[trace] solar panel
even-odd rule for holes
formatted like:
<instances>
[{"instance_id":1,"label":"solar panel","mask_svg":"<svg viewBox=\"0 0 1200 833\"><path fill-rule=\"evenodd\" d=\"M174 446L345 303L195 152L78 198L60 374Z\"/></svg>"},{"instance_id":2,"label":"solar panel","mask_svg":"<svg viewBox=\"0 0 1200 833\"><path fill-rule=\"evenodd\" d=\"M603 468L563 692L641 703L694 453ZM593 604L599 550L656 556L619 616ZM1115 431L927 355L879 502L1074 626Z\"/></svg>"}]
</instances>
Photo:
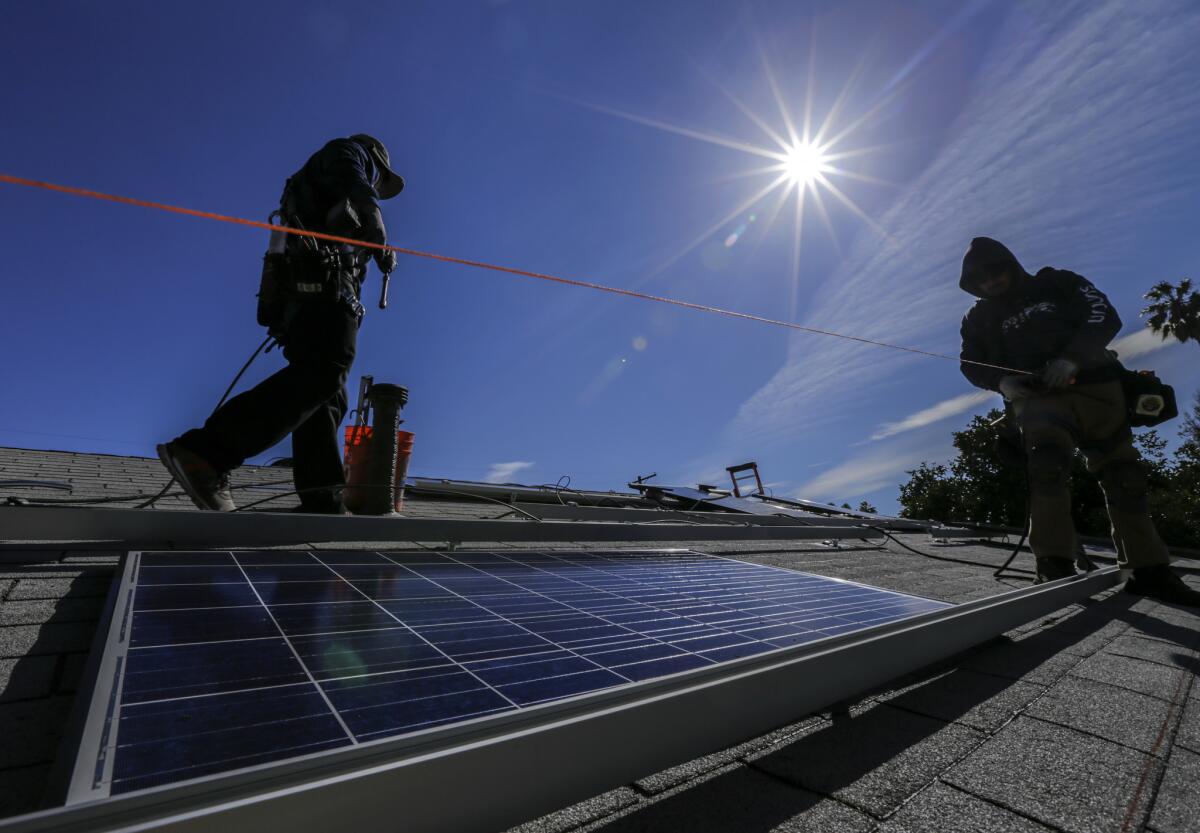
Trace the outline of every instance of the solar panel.
<instances>
[{"instance_id":1,"label":"solar panel","mask_svg":"<svg viewBox=\"0 0 1200 833\"><path fill-rule=\"evenodd\" d=\"M94 703L103 711L103 735L81 761L90 797L116 794L423 730L696 669L858 630L949 606L943 603L809 574L686 551L526 551L430 553L326 552L134 553L132 558Z\"/></svg>"}]
</instances>

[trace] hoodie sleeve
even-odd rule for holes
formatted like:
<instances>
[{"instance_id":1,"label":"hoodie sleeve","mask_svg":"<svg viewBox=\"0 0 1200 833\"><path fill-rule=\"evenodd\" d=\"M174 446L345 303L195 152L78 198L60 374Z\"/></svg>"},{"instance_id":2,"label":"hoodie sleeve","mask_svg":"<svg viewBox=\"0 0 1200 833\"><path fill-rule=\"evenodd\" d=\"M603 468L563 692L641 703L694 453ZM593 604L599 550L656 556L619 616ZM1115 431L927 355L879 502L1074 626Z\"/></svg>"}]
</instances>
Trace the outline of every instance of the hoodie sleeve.
<instances>
[{"instance_id":1,"label":"hoodie sleeve","mask_svg":"<svg viewBox=\"0 0 1200 833\"><path fill-rule=\"evenodd\" d=\"M995 360L988 349L988 339L977 305L971 309L963 319L961 327L962 346L960 352L960 369L965 378L974 385L987 390L998 391L1000 379L1006 374L1002 371L994 368L980 366L969 362L993 363Z\"/></svg>"},{"instance_id":2,"label":"hoodie sleeve","mask_svg":"<svg viewBox=\"0 0 1200 833\"><path fill-rule=\"evenodd\" d=\"M373 164L368 155L357 143L348 141L331 142L325 149L324 173L328 180L355 207L362 225L361 239L376 243L386 243L386 230L384 226L377 193L372 183L375 173Z\"/></svg>"},{"instance_id":3,"label":"hoodie sleeve","mask_svg":"<svg viewBox=\"0 0 1200 833\"><path fill-rule=\"evenodd\" d=\"M1087 366L1102 358L1109 343L1121 329L1122 323L1117 312L1104 294L1085 278L1072 272L1061 270L1055 276L1064 304L1073 311L1079 324L1075 333L1062 351L1062 355L1081 366Z\"/></svg>"}]
</instances>

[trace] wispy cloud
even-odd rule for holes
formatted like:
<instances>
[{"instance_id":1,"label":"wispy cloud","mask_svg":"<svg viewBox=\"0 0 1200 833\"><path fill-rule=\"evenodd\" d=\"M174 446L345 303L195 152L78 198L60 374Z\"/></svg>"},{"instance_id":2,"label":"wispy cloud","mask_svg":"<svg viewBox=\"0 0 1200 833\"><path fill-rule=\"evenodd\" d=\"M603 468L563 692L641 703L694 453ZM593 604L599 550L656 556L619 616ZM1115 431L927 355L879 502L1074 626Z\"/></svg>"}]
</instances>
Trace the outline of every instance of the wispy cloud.
<instances>
[{"instance_id":1,"label":"wispy cloud","mask_svg":"<svg viewBox=\"0 0 1200 833\"><path fill-rule=\"evenodd\" d=\"M795 494L808 499L842 501L855 500L879 489L895 485L902 480L903 473L917 467L922 461L946 459L953 451L948 438L939 438L933 443L884 448L864 454L833 467L801 486Z\"/></svg>"},{"instance_id":2,"label":"wispy cloud","mask_svg":"<svg viewBox=\"0 0 1200 833\"><path fill-rule=\"evenodd\" d=\"M488 472L484 477L484 481L490 483L500 483L509 482L514 475L521 471L532 467L535 463L527 461L511 461L492 464Z\"/></svg>"},{"instance_id":3,"label":"wispy cloud","mask_svg":"<svg viewBox=\"0 0 1200 833\"><path fill-rule=\"evenodd\" d=\"M869 437L871 441L876 441L921 428L952 416L974 409L998 396L990 391L976 391L950 398L909 415L898 421L885 423Z\"/></svg>"},{"instance_id":4,"label":"wispy cloud","mask_svg":"<svg viewBox=\"0 0 1200 833\"><path fill-rule=\"evenodd\" d=\"M1123 360L1128 360L1148 354L1179 343L1175 336L1169 336L1165 341L1161 336L1146 328L1116 339L1110 346L1119 356Z\"/></svg>"},{"instance_id":5,"label":"wispy cloud","mask_svg":"<svg viewBox=\"0 0 1200 833\"><path fill-rule=\"evenodd\" d=\"M1186 159L1191 150L1179 137L1195 134L1200 88L1189 80L1200 68L1193 37L1200 23L1200 6L1153 2L1133 7L1121 1L1078 1L1032 7L1016 6L994 40L996 49L973 83L977 92L948 132L942 152L879 219L890 239L863 234L838 270L816 291L803 324L956 355L959 318L972 301L956 287L960 257L971 237L986 233L1008 242L1031 270L1049 262L1091 276L1103 288L1143 279L1135 266L1136 240L1164 207L1198 185L1200 171ZM745 401L727 431L729 441L781 448L819 427L835 424L878 403L871 390L913 371L918 360L929 373L958 374L956 366L818 336L796 335L787 361L763 387Z\"/></svg>"}]
</instances>

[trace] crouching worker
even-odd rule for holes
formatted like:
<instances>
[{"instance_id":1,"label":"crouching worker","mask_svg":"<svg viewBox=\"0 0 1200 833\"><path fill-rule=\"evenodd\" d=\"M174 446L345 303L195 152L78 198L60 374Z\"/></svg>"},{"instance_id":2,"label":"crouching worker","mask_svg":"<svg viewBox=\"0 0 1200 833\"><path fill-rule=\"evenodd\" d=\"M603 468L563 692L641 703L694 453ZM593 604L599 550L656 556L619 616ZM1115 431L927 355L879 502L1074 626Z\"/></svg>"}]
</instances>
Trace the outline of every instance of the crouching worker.
<instances>
[{"instance_id":1,"label":"crouching worker","mask_svg":"<svg viewBox=\"0 0 1200 833\"><path fill-rule=\"evenodd\" d=\"M1077 542L1072 520L1068 478L1076 447L1084 453L1088 470L1100 478L1120 567L1133 570L1125 590L1171 603L1200 605L1200 592L1190 589L1169 566L1168 553L1148 514L1146 473L1133 439L1120 378L1124 369L1107 347L1122 325L1107 297L1080 274L1048 267L1031 276L1004 245L987 237L974 238L963 260L960 287L979 299L962 321L961 371L973 385L1002 393L1015 414L1027 461L1030 496L1030 545L1036 557L1038 583L1073 575ZM1019 374L970 362L997 365L1028 373Z\"/></svg>"},{"instance_id":2,"label":"crouching worker","mask_svg":"<svg viewBox=\"0 0 1200 833\"><path fill-rule=\"evenodd\" d=\"M259 320L281 345L288 365L253 388L231 399L208 418L204 425L157 447L160 459L198 508L229 512L235 508L228 485L228 472L292 434L294 480L304 512L342 514L343 469L338 431L348 406L345 384L355 356L357 332L364 312L359 296L371 257L385 275L397 265L394 252L275 232L265 262L259 301ZM363 134L333 140L316 152L286 184L278 213L282 225L382 244L387 240L378 200L392 198L403 189L404 180L391 169L387 149L375 138Z\"/></svg>"}]
</instances>

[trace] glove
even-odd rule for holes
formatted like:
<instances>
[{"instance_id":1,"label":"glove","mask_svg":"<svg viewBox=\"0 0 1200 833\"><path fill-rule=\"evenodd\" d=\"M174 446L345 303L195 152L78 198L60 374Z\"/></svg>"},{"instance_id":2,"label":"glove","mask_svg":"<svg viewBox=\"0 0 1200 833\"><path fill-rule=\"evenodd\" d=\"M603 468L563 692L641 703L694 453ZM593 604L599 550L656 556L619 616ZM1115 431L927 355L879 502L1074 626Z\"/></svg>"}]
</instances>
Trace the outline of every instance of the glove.
<instances>
[{"instance_id":1,"label":"glove","mask_svg":"<svg viewBox=\"0 0 1200 833\"><path fill-rule=\"evenodd\" d=\"M375 261L381 272L389 274L395 270L397 263L397 256L395 252L390 250L375 250L374 257Z\"/></svg>"},{"instance_id":2,"label":"glove","mask_svg":"<svg viewBox=\"0 0 1200 833\"><path fill-rule=\"evenodd\" d=\"M1006 400L1013 401L1029 396L1034 392L1035 377L1027 375L1008 375L1001 378L998 386L1000 391Z\"/></svg>"},{"instance_id":3,"label":"glove","mask_svg":"<svg viewBox=\"0 0 1200 833\"><path fill-rule=\"evenodd\" d=\"M1041 378L1048 388L1054 389L1061 388L1073 383L1075 375L1080 367L1074 362L1065 358L1057 358L1047 363L1041 374Z\"/></svg>"}]
</instances>

